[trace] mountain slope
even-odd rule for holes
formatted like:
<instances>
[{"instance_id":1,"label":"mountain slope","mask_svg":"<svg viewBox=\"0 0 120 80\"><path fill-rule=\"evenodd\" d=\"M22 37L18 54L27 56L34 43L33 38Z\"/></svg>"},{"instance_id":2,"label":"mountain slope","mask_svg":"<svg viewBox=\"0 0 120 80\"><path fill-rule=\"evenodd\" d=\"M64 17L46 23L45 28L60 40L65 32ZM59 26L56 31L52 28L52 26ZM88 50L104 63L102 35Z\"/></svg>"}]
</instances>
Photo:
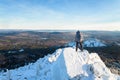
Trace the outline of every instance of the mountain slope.
<instances>
[{"instance_id":1,"label":"mountain slope","mask_svg":"<svg viewBox=\"0 0 120 80\"><path fill-rule=\"evenodd\" d=\"M102 47L106 46L105 42L102 41L98 39L94 38L90 38L83 41L83 46L86 47ZM70 42L65 45L66 46L72 47L75 46L76 43L74 42Z\"/></svg>"},{"instance_id":2,"label":"mountain slope","mask_svg":"<svg viewBox=\"0 0 120 80\"><path fill-rule=\"evenodd\" d=\"M83 44L85 48L86 47L101 47L106 46L103 42L99 40L94 38L90 38L90 39L85 40Z\"/></svg>"},{"instance_id":3,"label":"mountain slope","mask_svg":"<svg viewBox=\"0 0 120 80\"><path fill-rule=\"evenodd\" d=\"M32 63L26 66L18 68L18 69L11 70L7 72L3 73L0 73L0 80L9 80L9 78L13 80L120 80L120 77L111 73L110 71L105 65L100 58L96 53L88 53L88 51L84 50L82 53L81 51L75 52L75 49L71 47L67 47L69 48L65 48L56 50L56 52L51 55L49 55L36 61L36 63Z\"/></svg>"}]
</instances>

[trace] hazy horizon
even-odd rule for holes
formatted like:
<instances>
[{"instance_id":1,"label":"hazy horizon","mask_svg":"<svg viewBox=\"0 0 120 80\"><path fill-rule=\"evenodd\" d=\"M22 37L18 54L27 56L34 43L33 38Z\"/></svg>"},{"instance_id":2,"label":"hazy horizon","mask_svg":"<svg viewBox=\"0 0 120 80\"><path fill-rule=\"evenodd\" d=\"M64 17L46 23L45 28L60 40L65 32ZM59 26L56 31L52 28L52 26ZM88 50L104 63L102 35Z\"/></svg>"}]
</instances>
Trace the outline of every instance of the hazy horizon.
<instances>
[{"instance_id":1,"label":"hazy horizon","mask_svg":"<svg viewBox=\"0 0 120 80\"><path fill-rule=\"evenodd\" d=\"M25 31L29 30L27 31L31 30L35 30L48 31L78 31L76 30L85 31L120 31L120 30L107 30L103 29L103 30L98 29L94 30L90 29L92 30L86 29L85 30L79 29L39 29L41 28L37 29L31 28L32 29L26 28L27 29L21 28L23 29L19 28L7 28L9 29L5 28L0 28L0 30L27 30Z\"/></svg>"}]
</instances>

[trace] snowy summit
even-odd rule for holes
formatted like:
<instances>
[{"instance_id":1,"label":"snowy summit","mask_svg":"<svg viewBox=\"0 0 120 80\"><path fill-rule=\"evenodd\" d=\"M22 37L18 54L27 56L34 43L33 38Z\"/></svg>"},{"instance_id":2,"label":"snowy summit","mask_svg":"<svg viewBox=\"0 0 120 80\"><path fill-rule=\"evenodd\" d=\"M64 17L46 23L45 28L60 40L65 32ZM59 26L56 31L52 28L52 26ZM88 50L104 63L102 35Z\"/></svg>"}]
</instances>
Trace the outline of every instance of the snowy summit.
<instances>
[{"instance_id":1,"label":"snowy summit","mask_svg":"<svg viewBox=\"0 0 120 80\"><path fill-rule=\"evenodd\" d=\"M86 50L82 50L84 51L82 53L79 49L77 53L74 48L70 47L66 48L64 48L56 50L52 55L45 56L44 58L41 58L34 63L29 64L29 65L12 70L7 70L9 71L2 73L1 71L0 76L0 80L120 80L120 76L112 74L108 68L105 65L100 58L96 53L90 53Z\"/></svg>"}]
</instances>

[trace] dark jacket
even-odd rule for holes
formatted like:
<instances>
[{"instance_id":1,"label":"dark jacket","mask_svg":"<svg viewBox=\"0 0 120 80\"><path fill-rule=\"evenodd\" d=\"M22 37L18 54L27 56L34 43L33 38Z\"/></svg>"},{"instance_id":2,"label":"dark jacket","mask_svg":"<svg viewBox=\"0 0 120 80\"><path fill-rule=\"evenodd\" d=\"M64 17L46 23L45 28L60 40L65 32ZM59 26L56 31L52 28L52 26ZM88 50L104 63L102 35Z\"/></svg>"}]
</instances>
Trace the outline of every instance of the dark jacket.
<instances>
[{"instance_id":1,"label":"dark jacket","mask_svg":"<svg viewBox=\"0 0 120 80\"><path fill-rule=\"evenodd\" d=\"M77 31L76 33L75 40L76 42L80 42L81 40L81 36L80 31Z\"/></svg>"}]
</instances>

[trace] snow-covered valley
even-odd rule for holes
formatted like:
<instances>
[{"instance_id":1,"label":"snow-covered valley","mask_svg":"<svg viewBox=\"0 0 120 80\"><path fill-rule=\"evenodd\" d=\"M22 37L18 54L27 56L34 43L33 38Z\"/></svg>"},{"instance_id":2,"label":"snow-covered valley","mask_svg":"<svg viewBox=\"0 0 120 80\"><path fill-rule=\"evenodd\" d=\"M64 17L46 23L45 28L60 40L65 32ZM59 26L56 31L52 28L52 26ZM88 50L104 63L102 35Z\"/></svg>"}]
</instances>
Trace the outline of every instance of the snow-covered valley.
<instances>
[{"instance_id":1,"label":"snow-covered valley","mask_svg":"<svg viewBox=\"0 0 120 80\"><path fill-rule=\"evenodd\" d=\"M35 63L30 63L30 64L23 67L21 67L17 69L9 70L6 72L1 72L0 75L0 80L120 80L120 76L113 74L110 71L105 65L98 55L96 54L98 53L90 53L86 50L85 49L82 53L81 51L75 52L75 47L68 47L66 48L62 48L55 51L52 55L48 55L43 58L38 59Z\"/></svg>"}]
</instances>

